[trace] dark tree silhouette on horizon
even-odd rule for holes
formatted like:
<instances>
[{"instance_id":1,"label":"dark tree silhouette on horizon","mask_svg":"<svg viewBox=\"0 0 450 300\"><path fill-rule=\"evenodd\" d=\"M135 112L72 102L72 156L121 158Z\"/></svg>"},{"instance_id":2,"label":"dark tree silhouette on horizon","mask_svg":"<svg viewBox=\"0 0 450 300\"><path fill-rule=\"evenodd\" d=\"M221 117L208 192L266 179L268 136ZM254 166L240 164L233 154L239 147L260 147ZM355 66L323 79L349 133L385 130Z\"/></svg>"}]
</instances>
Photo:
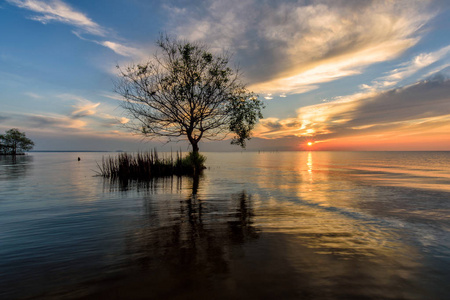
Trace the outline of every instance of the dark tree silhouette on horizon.
<instances>
[{"instance_id":1,"label":"dark tree silhouette on horizon","mask_svg":"<svg viewBox=\"0 0 450 300\"><path fill-rule=\"evenodd\" d=\"M20 132L17 128L13 128L9 130L3 135L0 135L0 154L13 155L22 154L23 152L31 150L34 146L34 142L28 138L26 136L24 132Z\"/></svg>"},{"instance_id":2,"label":"dark tree silhouette on horizon","mask_svg":"<svg viewBox=\"0 0 450 300\"><path fill-rule=\"evenodd\" d=\"M240 71L229 67L230 55L226 54L216 55L210 52L205 44L182 41L162 35L156 43L160 51L154 55L153 59L143 64L134 64L125 68L118 67L120 74L115 86L115 91L122 96L124 100L123 107L131 120L126 126L147 137L167 137L170 141L172 138L185 137L191 143L193 153L198 153L199 149L198 143L202 139L224 139L229 133L233 134L231 143L245 147L247 141L250 137L255 124L262 115L263 104L254 93L247 90L246 86L242 83Z\"/></svg>"}]
</instances>

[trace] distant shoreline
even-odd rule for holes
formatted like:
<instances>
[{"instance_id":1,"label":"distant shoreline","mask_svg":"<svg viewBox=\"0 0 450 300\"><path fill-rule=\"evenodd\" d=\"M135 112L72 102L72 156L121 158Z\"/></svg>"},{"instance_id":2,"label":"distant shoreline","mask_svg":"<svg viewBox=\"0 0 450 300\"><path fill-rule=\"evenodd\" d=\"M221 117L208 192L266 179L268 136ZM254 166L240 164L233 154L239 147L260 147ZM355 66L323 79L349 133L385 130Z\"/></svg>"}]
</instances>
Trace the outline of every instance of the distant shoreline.
<instances>
[{"instance_id":1,"label":"distant shoreline","mask_svg":"<svg viewBox=\"0 0 450 300\"><path fill-rule=\"evenodd\" d=\"M262 153L285 152L450 152L450 150L242 150L240 151L200 151L203 153L246 153L244 152L251 153L255 152ZM126 152L130 153L139 152L146 152L149 150L124 151L126 150L33 150L25 153L104 153L119 153ZM167 150L165 151L159 151L162 152L171 152ZM187 153L188 151L184 151Z\"/></svg>"},{"instance_id":2,"label":"distant shoreline","mask_svg":"<svg viewBox=\"0 0 450 300\"><path fill-rule=\"evenodd\" d=\"M120 152L125 152L127 151L116 150L118 151L112 150L98 150L94 151L90 150L33 150L35 151L30 151L27 153L81 153L79 152L86 153L92 153L109 152L113 153Z\"/></svg>"}]
</instances>

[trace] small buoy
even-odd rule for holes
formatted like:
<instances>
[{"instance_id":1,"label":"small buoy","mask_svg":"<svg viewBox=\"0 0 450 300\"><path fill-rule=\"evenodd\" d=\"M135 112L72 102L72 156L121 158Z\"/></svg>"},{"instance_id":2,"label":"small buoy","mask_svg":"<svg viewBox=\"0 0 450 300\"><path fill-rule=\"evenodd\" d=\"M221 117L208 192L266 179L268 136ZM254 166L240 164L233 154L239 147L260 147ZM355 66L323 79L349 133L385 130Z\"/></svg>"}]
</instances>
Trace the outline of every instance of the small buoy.
<instances>
[{"instance_id":1,"label":"small buoy","mask_svg":"<svg viewBox=\"0 0 450 300\"><path fill-rule=\"evenodd\" d=\"M80 159L82 158L78 157L78 161L82 160Z\"/></svg>"}]
</instances>

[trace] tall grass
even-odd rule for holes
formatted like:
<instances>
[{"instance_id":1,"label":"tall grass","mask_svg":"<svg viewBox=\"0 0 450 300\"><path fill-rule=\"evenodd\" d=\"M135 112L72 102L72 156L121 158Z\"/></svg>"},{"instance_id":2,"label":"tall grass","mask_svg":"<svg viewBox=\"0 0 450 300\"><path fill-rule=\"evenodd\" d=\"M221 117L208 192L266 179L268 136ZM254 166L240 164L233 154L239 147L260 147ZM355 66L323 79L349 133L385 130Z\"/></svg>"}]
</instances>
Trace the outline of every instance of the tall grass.
<instances>
[{"instance_id":1,"label":"tall grass","mask_svg":"<svg viewBox=\"0 0 450 300\"><path fill-rule=\"evenodd\" d=\"M103 157L101 165L97 163L98 169L98 175L108 178L115 179L132 179L143 180L158 177L163 177L175 175L179 176L186 175L194 175L199 173L204 167L204 163L206 159L203 155L195 154L191 152L184 158L181 152L176 152L176 156L174 160L173 155L160 157L155 149L154 151L133 154L121 153L116 157Z\"/></svg>"}]
</instances>

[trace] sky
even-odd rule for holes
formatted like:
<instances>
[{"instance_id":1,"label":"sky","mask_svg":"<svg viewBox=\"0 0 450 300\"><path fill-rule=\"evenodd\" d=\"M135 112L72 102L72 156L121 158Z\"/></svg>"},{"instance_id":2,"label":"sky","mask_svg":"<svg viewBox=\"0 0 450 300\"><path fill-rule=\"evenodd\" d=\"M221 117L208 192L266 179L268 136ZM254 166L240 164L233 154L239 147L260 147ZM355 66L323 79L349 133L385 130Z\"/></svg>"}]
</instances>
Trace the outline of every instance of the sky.
<instances>
[{"instance_id":1,"label":"sky","mask_svg":"<svg viewBox=\"0 0 450 300\"><path fill-rule=\"evenodd\" d=\"M127 117L121 105L122 99L113 90L118 74L116 67L147 61L156 51L155 42L161 33L207 44L213 52L226 50L233 54L232 65L239 66L248 89L258 94L265 104L264 117L256 126L246 149L253 150L450 150L450 0L298 0L273 1L265 0L150 1L144 0L50 0L1 0L0 5L0 133L12 128L18 128L34 141L36 150L144 151L156 147L161 150L176 149L189 150L185 141L167 143L163 140L147 140L126 130ZM200 151L241 151L239 147L230 145L229 140L200 143Z\"/></svg>"}]
</instances>

